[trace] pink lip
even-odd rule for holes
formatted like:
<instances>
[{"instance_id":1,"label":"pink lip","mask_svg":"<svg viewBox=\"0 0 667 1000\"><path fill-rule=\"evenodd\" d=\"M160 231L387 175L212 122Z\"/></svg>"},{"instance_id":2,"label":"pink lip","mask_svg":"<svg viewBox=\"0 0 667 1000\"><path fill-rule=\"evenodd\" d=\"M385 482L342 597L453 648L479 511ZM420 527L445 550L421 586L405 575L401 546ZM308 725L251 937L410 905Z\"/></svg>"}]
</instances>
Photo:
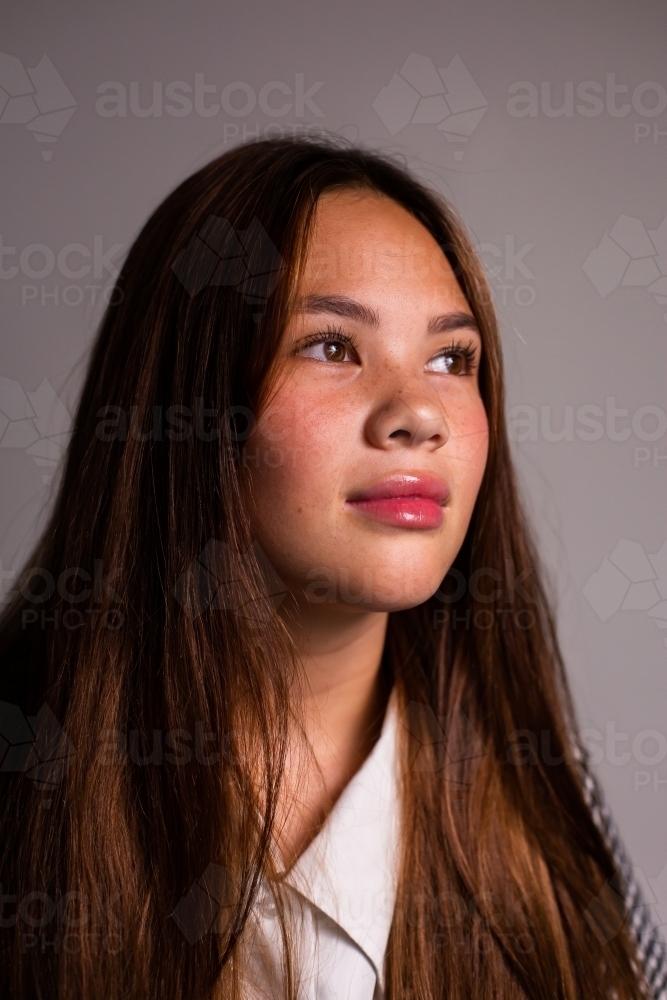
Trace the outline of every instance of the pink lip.
<instances>
[{"instance_id":1,"label":"pink lip","mask_svg":"<svg viewBox=\"0 0 667 1000\"><path fill-rule=\"evenodd\" d=\"M415 529L432 529L441 526L444 517L443 508L449 497L449 489L443 481L430 475L413 475L401 474L392 476L374 485L351 496L347 501L350 506L374 520L392 526Z\"/></svg>"}]
</instances>

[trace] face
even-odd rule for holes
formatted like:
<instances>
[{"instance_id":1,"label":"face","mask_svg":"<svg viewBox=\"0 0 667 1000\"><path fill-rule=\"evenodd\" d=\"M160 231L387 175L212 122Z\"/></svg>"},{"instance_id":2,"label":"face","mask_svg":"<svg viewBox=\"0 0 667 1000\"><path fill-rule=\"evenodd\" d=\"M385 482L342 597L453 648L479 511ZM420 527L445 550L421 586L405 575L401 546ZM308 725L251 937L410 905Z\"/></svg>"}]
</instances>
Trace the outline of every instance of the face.
<instances>
[{"instance_id":1,"label":"face","mask_svg":"<svg viewBox=\"0 0 667 1000\"><path fill-rule=\"evenodd\" d=\"M463 542L483 475L487 454L488 424L477 381L482 344L472 312L443 253L427 230L390 198L366 192L347 190L323 195L318 205L312 239L298 290L297 307L283 335L275 363L275 382L245 449L246 488L254 536L288 589L301 601L360 611L393 611L418 605L435 593Z\"/></svg>"}]
</instances>

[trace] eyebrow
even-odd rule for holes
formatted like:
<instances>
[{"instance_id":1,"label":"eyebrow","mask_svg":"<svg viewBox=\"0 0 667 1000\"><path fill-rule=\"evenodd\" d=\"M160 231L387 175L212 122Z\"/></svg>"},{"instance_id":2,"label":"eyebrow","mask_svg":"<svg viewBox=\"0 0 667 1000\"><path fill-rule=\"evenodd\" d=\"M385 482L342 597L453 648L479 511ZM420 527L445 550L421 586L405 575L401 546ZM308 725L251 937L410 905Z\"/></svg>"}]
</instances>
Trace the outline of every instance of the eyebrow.
<instances>
[{"instance_id":1,"label":"eyebrow","mask_svg":"<svg viewBox=\"0 0 667 1000\"><path fill-rule=\"evenodd\" d=\"M298 312L317 314L327 313L358 321L375 329L379 328L380 322L378 313L373 309L347 297L335 295L310 295L303 298L298 305ZM430 318L427 328L428 333L447 333L466 328L471 329L479 333L479 327L473 315L464 311L458 311L437 316Z\"/></svg>"},{"instance_id":2,"label":"eyebrow","mask_svg":"<svg viewBox=\"0 0 667 1000\"><path fill-rule=\"evenodd\" d=\"M301 300L297 311L314 314L327 313L358 321L368 326L375 328L379 326L379 317L376 311L356 301L343 296L331 295L322 296L318 295L310 295Z\"/></svg>"},{"instance_id":3,"label":"eyebrow","mask_svg":"<svg viewBox=\"0 0 667 1000\"><path fill-rule=\"evenodd\" d=\"M478 333L480 333L478 324L473 315L463 311L444 314L433 318L428 322L428 333L446 333L465 328L471 329Z\"/></svg>"}]
</instances>

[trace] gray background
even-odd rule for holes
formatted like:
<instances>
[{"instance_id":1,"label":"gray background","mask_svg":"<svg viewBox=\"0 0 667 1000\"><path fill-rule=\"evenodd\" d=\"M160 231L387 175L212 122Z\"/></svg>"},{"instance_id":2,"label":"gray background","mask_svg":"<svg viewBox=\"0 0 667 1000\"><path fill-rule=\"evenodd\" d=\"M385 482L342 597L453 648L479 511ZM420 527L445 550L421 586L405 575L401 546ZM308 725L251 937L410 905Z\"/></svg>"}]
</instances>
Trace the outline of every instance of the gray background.
<instances>
[{"instance_id":1,"label":"gray background","mask_svg":"<svg viewBox=\"0 0 667 1000\"><path fill-rule=\"evenodd\" d=\"M566 2L414 0L410 3L329 2L93 2L27 3L6 12L1 49L8 57L0 84L8 92L0 119L3 248L1 289L3 315L0 396L0 553L4 589L26 554L46 510L86 357L113 269L99 260L100 275L70 276L94 260L72 253L59 267L58 256L70 243L92 253L97 239L103 255L118 243L117 264L150 212L177 183L231 144L265 129L326 129L396 153L449 197L475 235L495 291L508 369L508 410L540 419L529 437L513 447L557 601L562 641L581 721L598 749L598 769L623 835L662 924L667 923L667 629L667 560L664 488L667 465L665 358L667 351L667 276L667 227L659 228L667 213L667 19L665 5L654 2ZM153 82L195 84L196 73L216 89L204 101L215 113L168 114L138 116L129 104L126 116L99 114L101 84L138 85L140 108L149 106ZM276 80L284 88L267 96L272 107L292 106L274 118L258 106L241 115L246 97L238 88L220 109L222 89L240 80L251 97ZM607 408L608 397L623 413L584 441L580 407ZM517 117L511 87L527 82L540 98L533 114ZM465 142L448 140L467 126L453 116L472 105L485 111ZM46 55L65 86L22 75ZM284 90L294 89L301 73L306 92L321 82L301 108ZM415 103L439 90L432 73L447 68L439 102ZM559 117L547 113L563 104L569 82L576 96ZM598 105L576 97L582 83L601 98ZM471 78L452 82L452 59L467 70ZM439 115L446 127L406 119ZM622 89L608 102L607 77ZM65 127L57 112L73 106ZM567 432L566 407L572 407L573 429ZM549 440L563 426L565 439Z\"/></svg>"}]
</instances>

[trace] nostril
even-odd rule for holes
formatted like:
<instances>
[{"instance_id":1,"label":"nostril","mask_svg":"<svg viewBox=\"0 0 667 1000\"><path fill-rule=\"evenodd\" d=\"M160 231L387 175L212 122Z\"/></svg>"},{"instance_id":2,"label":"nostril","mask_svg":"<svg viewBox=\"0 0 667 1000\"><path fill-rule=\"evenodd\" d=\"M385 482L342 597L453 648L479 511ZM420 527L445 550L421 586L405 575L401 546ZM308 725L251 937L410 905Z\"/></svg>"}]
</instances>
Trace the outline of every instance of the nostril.
<instances>
[{"instance_id":1,"label":"nostril","mask_svg":"<svg viewBox=\"0 0 667 1000\"><path fill-rule=\"evenodd\" d=\"M424 446L428 449L439 449L446 441L449 435L444 415L438 402L438 407L420 397L407 399L402 396L397 396L381 406L371 414L365 428L365 436L374 447L397 448L401 449L419 446Z\"/></svg>"}]
</instances>

